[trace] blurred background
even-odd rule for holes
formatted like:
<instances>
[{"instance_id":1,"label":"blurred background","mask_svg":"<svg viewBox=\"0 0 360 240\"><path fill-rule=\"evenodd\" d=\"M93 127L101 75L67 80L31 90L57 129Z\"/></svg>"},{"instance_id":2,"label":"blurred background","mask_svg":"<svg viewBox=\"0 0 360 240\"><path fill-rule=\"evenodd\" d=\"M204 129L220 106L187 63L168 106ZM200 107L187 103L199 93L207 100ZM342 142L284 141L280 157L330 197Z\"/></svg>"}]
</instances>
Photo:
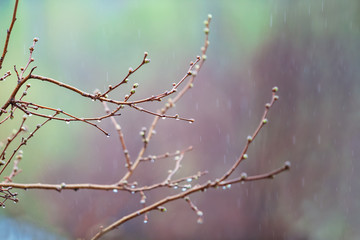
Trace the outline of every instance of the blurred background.
<instances>
[{"instance_id":1,"label":"blurred background","mask_svg":"<svg viewBox=\"0 0 360 240\"><path fill-rule=\"evenodd\" d=\"M194 87L170 113L196 119L194 124L169 119L161 121L146 154L158 154L184 149L192 145L194 150L186 154L177 177L192 175L200 170L208 170L209 174L199 179L200 183L219 177L232 165L239 155L248 135L252 134L261 118L265 103L271 100L271 87L278 86L280 99L269 114L269 123L250 147L248 158L233 175L238 176L245 170L250 176L281 167L285 161L291 161L292 169L271 180L235 185L227 190L212 190L189 197L204 214L204 224L197 224L197 216L182 199L166 205L167 213L150 212L148 224L143 224L143 216L132 220L106 235L105 239L358 239L360 235L360 197L359 172L360 136L358 127L360 98L357 93L360 89L360 2L356 0L337 1L333 0L211 1L39 1L20 1L16 22L1 75L15 66L19 68L27 63L28 49L34 37L40 38L34 53L36 74L53 78L91 93L96 89L103 91L123 78L130 67L136 67L142 60L144 51L149 52L150 63L139 70L129 81L140 84L135 97L139 98L159 93L168 89L186 73L189 62L196 58L204 41L203 22L211 12L213 18L210 28L210 44L205 65L196 80ZM57 192L34 190L28 191L18 190L20 202L15 205L10 202L0 212L0 239L65 239L88 238L98 230L100 225L107 225L141 207L139 195L85 190ZM114 183L125 173L123 157L118 139L109 119L98 124L111 133L110 139L91 126L79 123L50 122L23 148L24 158L20 166L24 171L14 180L23 183ZM79 116L96 116L103 113L102 105L50 84L32 80L27 100L66 111ZM139 132L143 126L150 127L153 116L125 108L118 120L123 129L131 156L135 157L142 144ZM136 180L141 185L162 181L175 164L171 159L143 164L131 180ZM3 46L13 9L14 1L0 1L0 45ZM13 75L0 84L0 100L1 106L17 83ZM1 125L0 139L4 140L17 127L22 114L17 112L18 119ZM147 201L151 203L176 190L148 192ZM110 97L120 99L131 90L132 84L114 92ZM27 127L31 129L42 120L32 116ZM147 109L157 110L163 103L144 104Z\"/></svg>"}]
</instances>

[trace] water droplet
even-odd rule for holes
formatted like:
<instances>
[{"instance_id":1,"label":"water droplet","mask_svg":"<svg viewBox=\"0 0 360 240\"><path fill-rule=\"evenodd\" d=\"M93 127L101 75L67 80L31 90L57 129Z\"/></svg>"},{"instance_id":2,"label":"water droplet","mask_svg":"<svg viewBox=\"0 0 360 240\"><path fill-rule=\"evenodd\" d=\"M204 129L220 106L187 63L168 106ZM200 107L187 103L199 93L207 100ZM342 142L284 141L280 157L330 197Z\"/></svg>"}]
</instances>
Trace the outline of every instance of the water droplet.
<instances>
[{"instance_id":1,"label":"water droplet","mask_svg":"<svg viewBox=\"0 0 360 240\"><path fill-rule=\"evenodd\" d=\"M118 189L113 189L113 192L116 193L118 192Z\"/></svg>"},{"instance_id":2,"label":"water droplet","mask_svg":"<svg viewBox=\"0 0 360 240\"><path fill-rule=\"evenodd\" d=\"M198 218L197 222L198 224L202 224L203 223L203 219L202 218Z\"/></svg>"},{"instance_id":3,"label":"water droplet","mask_svg":"<svg viewBox=\"0 0 360 240\"><path fill-rule=\"evenodd\" d=\"M147 222L148 224L148 220L144 220L145 225Z\"/></svg>"},{"instance_id":4,"label":"water droplet","mask_svg":"<svg viewBox=\"0 0 360 240\"><path fill-rule=\"evenodd\" d=\"M174 186L173 189L178 189L178 186Z\"/></svg>"},{"instance_id":5,"label":"water droplet","mask_svg":"<svg viewBox=\"0 0 360 240\"><path fill-rule=\"evenodd\" d=\"M131 194L134 194L136 192L132 191Z\"/></svg>"},{"instance_id":6,"label":"water droplet","mask_svg":"<svg viewBox=\"0 0 360 240\"><path fill-rule=\"evenodd\" d=\"M188 188L184 187L181 189L183 192L187 190L187 189Z\"/></svg>"},{"instance_id":7,"label":"water droplet","mask_svg":"<svg viewBox=\"0 0 360 240\"><path fill-rule=\"evenodd\" d=\"M155 162L155 159L151 158L150 162L153 163Z\"/></svg>"},{"instance_id":8,"label":"water droplet","mask_svg":"<svg viewBox=\"0 0 360 240\"><path fill-rule=\"evenodd\" d=\"M101 121L102 120L98 120L96 121L100 123Z\"/></svg>"},{"instance_id":9,"label":"water droplet","mask_svg":"<svg viewBox=\"0 0 360 240\"><path fill-rule=\"evenodd\" d=\"M110 136L110 134L107 134L106 137L109 138Z\"/></svg>"},{"instance_id":10,"label":"water droplet","mask_svg":"<svg viewBox=\"0 0 360 240\"><path fill-rule=\"evenodd\" d=\"M187 181L188 182L192 182L192 178L188 178Z\"/></svg>"},{"instance_id":11,"label":"water droplet","mask_svg":"<svg viewBox=\"0 0 360 240\"><path fill-rule=\"evenodd\" d=\"M2 205L2 208L5 208L5 205Z\"/></svg>"},{"instance_id":12,"label":"water droplet","mask_svg":"<svg viewBox=\"0 0 360 240\"><path fill-rule=\"evenodd\" d=\"M66 120L66 124L70 124L70 121L68 120Z\"/></svg>"},{"instance_id":13,"label":"water droplet","mask_svg":"<svg viewBox=\"0 0 360 240\"><path fill-rule=\"evenodd\" d=\"M162 117L162 119L166 119L166 117Z\"/></svg>"}]
</instances>

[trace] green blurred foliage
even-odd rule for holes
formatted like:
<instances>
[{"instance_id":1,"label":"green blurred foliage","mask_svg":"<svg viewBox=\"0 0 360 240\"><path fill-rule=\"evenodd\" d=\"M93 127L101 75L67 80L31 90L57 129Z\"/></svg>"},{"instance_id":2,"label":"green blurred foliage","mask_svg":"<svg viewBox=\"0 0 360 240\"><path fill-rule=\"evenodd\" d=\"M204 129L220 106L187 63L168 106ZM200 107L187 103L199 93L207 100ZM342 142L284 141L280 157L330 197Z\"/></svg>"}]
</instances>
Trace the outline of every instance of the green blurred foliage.
<instances>
[{"instance_id":1,"label":"green blurred foliage","mask_svg":"<svg viewBox=\"0 0 360 240\"><path fill-rule=\"evenodd\" d=\"M164 91L185 74L189 64L200 52L200 47L203 43L203 21L210 12L213 16L210 31L210 45L207 61L193 88L172 112L197 119L195 124L168 120L161 122L147 154L170 152L193 145L196 149L185 157L181 174L185 176L204 169L211 171L203 180L218 177L233 163L249 135L258 124L265 104L270 98L272 86L279 86L280 100L271 111L269 123L250 148L249 159L236 174L246 170L249 175L265 172L277 167L287 160L292 161L292 170L270 181L259 182L236 186L227 191L209 191L192 198L205 215L204 225L196 225L196 215L181 201L167 205L167 214L151 213L149 223L144 225L141 218L135 219L108 235L107 239L167 239L171 238L188 239L202 238L217 239L357 239L360 235L357 225L360 221L358 162L360 138L358 132L359 80L360 4L355 0L337 1L333 0L299 1L280 0L264 1L83 1L20 1L18 15L5 63L0 74L27 63L28 49L34 37L39 37L34 54L37 74L53 78L89 92L99 89L103 91L123 78L130 67L134 67L141 62L144 51L148 52L152 62L145 66L130 79L140 84L136 96L143 97ZM100 124L113 135L108 139L91 126L75 123L67 124L53 121L41 131L24 149L23 171L15 180L21 182L73 183L78 182L114 183L124 172L121 149L110 121L104 121ZM136 196L88 191L55 193L43 191L20 192L20 201L16 206L8 205L1 215L28 221L69 239L91 235L99 226L108 224L123 215L140 207ZM49 84L33 81L27 99L83 116L93 116L103 112L102 105L82 98L73 93ZM126 109L118 119L124 130L131 155L135 156L142 143L138 133L142 126L149 126L153 117ZM163 179L172 163L144 164L134 178L141 184ZM13 1L0 1L0 45L2 46L12 13ZM0 84L0 105L4 102L17 81L14 75ZM15 120L3 125L0 132L0 139L4 139L19 124ZM120 99L132 89L130 85L117 91L111 97ZM154 201L162 195L154 192L148 196L149 201ZM147 104L148 109L156 110L162 104ZM32 117L29 129L42 120Z\"/></svg>"}]
</instances>

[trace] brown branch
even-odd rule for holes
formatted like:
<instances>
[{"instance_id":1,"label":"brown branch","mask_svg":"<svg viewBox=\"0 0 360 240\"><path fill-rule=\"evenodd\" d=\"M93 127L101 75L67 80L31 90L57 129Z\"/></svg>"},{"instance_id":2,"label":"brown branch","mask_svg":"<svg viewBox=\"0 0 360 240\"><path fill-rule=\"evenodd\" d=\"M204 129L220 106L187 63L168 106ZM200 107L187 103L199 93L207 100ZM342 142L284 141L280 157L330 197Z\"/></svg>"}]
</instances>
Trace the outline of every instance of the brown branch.
<instances>
[{"instance_id":1,"label":"brown branch","mask_svg":"<svg viewBox=\"0 0 360 240\"><path fill-rule=\"evenodd\" d=\"M18 5L19 0L16 0L15 3L12 19L9 29L7 30L7 34L6 38L2 55L0 58L0 69L2 69L2 65L6 55L9 42L11 33L15 22L16 20L16 16Z\"/></svg>"},{"instance_id":2,"label":"brown branch","mask_svg":"<svg viewBox=\"0 0 360 240\"><path fill-rule=\"evenodd\" d=\"M54 120L64 121L64 122L68 123L71 121L78 121L83 122L92 126L98 129L102 132L107 136L109 136L109 134L104 130L96 124L89 122L90 121L95 120L99 120L98 121L111 116L109 115L105 116L96 118L90 118L88 119L84 118L80 118L65 112L59 109L56 109L36 104L26 102L22 101L14 101L14 105L15 103L17 108L18 108L28 115L32 114L33 115L44 118L50 118ZM23 105L28 106L34 106L34 107L48 110L63 114L72 118L73 119L56 117L38 113L33 111L30 111L24 108Z\"/></svg>"},{"instance_id":3,"label":"brown branch","mask_svg":"<svg viewBox=\"0 0 360 240\"><path fill-rule=\"evenodd\" d=\"M193 148L194 147L190 146L188 148L181 151L179 151L179 150L173 153L167 153L159 155L150 155L147 157L141 158L140 161L153 161L161 159L163 159L175 156L179 156L180 154L184 154L184 153L192 150Z\"/></svg>"},{"instance_id":4,"label":"brown branch","mask_svg":"<svg viewBox=\"0 0 360 240\"><path fill-rule=\"evenodd\" d=\"M248 158L247 151L250 145L264 125L268 122L267 118L266 118L270 109L273 105L275 101L279 98L276 94L279 88L275 87L272 90L272 97L271 102L266 104L264 113L258 126L252 136L248 136L246 145L245 146L242 151L239 158L238 159L234 164L219 180L219 182L221 182L227 179L235 170L242 161Z\"/></svg>"},{"instance_id":5,"label":"brown branch","mask_svg":"<svg viewBox=\"0 0 360 240\"><path fill-rule=\"evenodd\" d=\"M159 111L161 115L164 115L169 109L173 107L175 103L181 99L187 91L193 87L193 83L198 73L202 67L206 59L206 54L209 44L208 38L209 34L208 28L212 17L209 13L208 18L205 22L205 40L204 45L201 49L202 53L202 57L197 57L195 63L191 62L190 67L187 73L177 84L173 84L175 91L176 92L178 87L187 77L191 76L191 77L185 87L177 94L173 100L169 100L169 102ZM131 176L133 172L140 162L146 150L146 146L143 146L138 155L137 158L132 166L131 171L126 174L119 182L119 183L126 180ZM149 143L154 131L157 124L160 118L159 116L155 116L148 132L146 139L147 143ZM192 71L195 67L196 72Z\"/></svg>"},{"instance_id":6,"label":"brown branch","mask_svg":"<svg viewBox=\"0 0 360 240\"><path fill-rule=\"evenodd\" d=\"M150 62L149 58L148 60L147 58L148 54L146 51L144 54L144 57L141 63L138 67L133 70L134 69L130 68L128 73L121 82L114 86L109 86L107 91L104 93L100 95L103 97L104 97L112 91L117 88L123 84L128 82L128 78L139 69L145 64Z\"/></svg>"},{"instance_id":7,"label":"brown branch","mask_svg":"<svg viewBox=\"0 0 360 240\"><path fill-rule=\"evenodd\" d=\"M149 212L157 209L161 206L165 204L185 197L196 192L204 191L206 189L212 188L216 188L223 185L216 181L210 181L206 183L201 185L197 185L185 191L172 195L166 197L148 206L133 212L125 216L106 227L101 227L100 230L92 239L93 240L99 239L101 237L105 234L114 229L115 229L124 223L134 218ZM257 181L269 178L269 174L273 176L282 172L289 169L286 165L283 167L267 174L259 175L255 177L251 178L250 177L243 180L244 182L249 181Z\"/></svg>"},{"instance_id":8,"label":"brown branch","mask_svg":"<svg viewBox=\"0 0 360 240\"><path fill-rule=\"evenodd\" d=\"M23 138L21 142L18 146L13 152L12 154L6 162L2 169L1 168L0 175L1 175L7 167L8 165L11 161L15 155L23 145L26 145L29 139L31 139L38 130L52 119L53 118L47 118L42 124L38 124L36 127L36 129L32 132L30 134L27 138ZM24 122L26 118L24 116L23 120ZM59 113L55 113L54 116L58 114Z\"/></svg>"},{"instance_id":9,"label":"brown branch","mask_svg":"<svg viewBox=\"0 0 360 240\"><path fill-rule=\"evenodd\" d=\"M123 151L125 158L126 166L128 169L128 171L130 171L131 165L130 155L128 149L127 149L123 133L120 125L112 115L110 118L118 134L119 138ZM106 103L107 102L103 102L104 108L106 113L110 114L111 111ZM120 107L119 110L121 107L120 105Z\"/></svg>"}]
</instances>

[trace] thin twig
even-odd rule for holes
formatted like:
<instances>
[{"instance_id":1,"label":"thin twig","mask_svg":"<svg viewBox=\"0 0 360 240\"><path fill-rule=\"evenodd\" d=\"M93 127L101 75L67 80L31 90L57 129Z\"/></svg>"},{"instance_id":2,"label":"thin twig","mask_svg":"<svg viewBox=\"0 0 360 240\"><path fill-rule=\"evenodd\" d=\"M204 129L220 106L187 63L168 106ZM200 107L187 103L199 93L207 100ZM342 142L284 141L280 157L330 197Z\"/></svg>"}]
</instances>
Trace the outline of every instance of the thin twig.
<instances>
[{"instance_id":1,"label":"thin twig","mask_svg":"<svg viewBox=\"0 0 360 240\"><path fill-rule=\"evenodd\" d=\"M6 55L9 42L11 33L15 22L16 20L16 16L18 5L19 0L16 0L15 3L12 19L9 29L7 30L7 34L6 38L2 55L0 58L0 69L2 69L2 65Z\"/></svg>"}]
</instances>

